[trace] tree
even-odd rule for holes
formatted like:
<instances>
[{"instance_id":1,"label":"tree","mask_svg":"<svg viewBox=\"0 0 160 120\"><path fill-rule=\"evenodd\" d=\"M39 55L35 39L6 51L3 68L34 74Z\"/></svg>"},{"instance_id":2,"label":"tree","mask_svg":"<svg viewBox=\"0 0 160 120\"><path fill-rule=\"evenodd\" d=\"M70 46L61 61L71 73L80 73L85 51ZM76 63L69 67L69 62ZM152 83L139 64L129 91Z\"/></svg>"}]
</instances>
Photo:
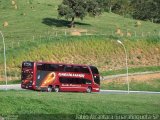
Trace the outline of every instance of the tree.
<instances>
[{"instance_id":1,"label":"tree","mask_svg":"<svg viewBox=\"0 0 160 120\"><path fill-rule=\"evenodd\" d=\"M111 12L112 12L113 5L114 6L117 2L117 0L106 0L106 4L108 8L108 11Z\"/></svg>"},{"instance_id":2,"label":"tree","mask_svg":"<svg viewBox=\"0 0 160 120\"><path fill-rule=\"evenodd\" d=\"M133 8L131 4L131 1L129 0L117 0L113 7L112 6L112 10L115 14L116 13L120 15L127 16L132 14Z\"/></svg>"},{"instance_id":3,"label":"tree","mask_svg":"<svg viewBox=\"0 0 160 120\"><path fill-rule=\"evenodd\" d=\"M160 1L158 0L132 0L132 4L134 8L133 14L133 18L138 19L145 20L149 20L153 22L160 23L160 13L159 15L160 11L160 6L159 8L160 4Z\"/></svg>"},{"instance_id":4,"label":"tree","mask_svg":"<svg viewBox=\"0 0 160 120\"><path fill-rule=\"evenodd\" d=\"M66 17L64 18L68 20L71 19L71 22L69 26L72 27L74 27L75 19L76 18L80 18L82 21L84 17L88 14L91 16L96 16L101 14L102 12L102 8L98 1L99 0L63 0L61 4L59 5L57 11L58 9L58 13L60 17Z\"/></svg>"}]
</instances>

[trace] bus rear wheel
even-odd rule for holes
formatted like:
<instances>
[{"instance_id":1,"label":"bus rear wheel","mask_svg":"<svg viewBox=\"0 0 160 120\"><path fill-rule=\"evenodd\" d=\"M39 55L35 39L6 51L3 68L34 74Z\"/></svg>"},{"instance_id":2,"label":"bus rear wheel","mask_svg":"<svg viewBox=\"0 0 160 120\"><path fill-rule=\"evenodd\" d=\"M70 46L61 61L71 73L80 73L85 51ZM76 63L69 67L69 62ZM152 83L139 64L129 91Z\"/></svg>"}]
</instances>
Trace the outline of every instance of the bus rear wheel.
<instances>
[{"instance_id":1,"label":"bus rear wheel","mask_svg":"<svg viewBox=\"0 0 160 120\"><path fill-rule=\"evenodd\" d=\"M60 88L59 90L59 86L55 86L54 90L55 92L59 92Z\"/></svg>"},{"instance_id":2,"label":"bus rear wheel","mask_svg":"<svg viewBox=\"0 0 160 120\"><path fill-rule=\"evenodd\" d=\"M52 92L52 86L48 86L47 90L48 92Z\"/></svg>"},{"instance_id":3,"label":"bus rear wheel","mask_svg":"<svg viewBox=\"0 0 160 120\"><path fill-rule=\"evenodd\" d=\"M88 87L86 91L87 93L91 93L92 92L92 88L90 87Z\"/></svg>"}]
</instances>

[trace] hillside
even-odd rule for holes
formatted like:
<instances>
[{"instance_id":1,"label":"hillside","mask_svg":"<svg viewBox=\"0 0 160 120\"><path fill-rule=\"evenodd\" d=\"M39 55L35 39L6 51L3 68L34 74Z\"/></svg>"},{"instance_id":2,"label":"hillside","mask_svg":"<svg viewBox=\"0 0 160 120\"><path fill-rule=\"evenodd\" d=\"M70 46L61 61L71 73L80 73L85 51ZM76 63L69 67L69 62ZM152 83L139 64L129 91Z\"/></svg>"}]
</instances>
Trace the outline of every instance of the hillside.
<instances>
[{"instance_id":1,"label":"hillside","mask_svg":"<svg viewBox=\"0 0 160 120\"><path fill-rule=\"evenodd\" d=\"M15 41L33 40L33 36L36 37L40 38L41 36L50 35L55 35L56 31L58 35L64 35L66 30L68 35L72 30L67 27L68 22L67 21L62 19L58 19L57 11L57 7L61 2L61 0L56 1L50 0L17 0L16 4L17 8L18 9L15 9L15 5L12 5L11 1L9 1L1 0L0 9L1 18L0 21L1 25L0 26L0 30L4 33L6 38L6 42ZM92 17L87 17L82 21L78 19L76 19L76 30L80 30L80 32L86 32L86 31L90 34L101 34L114 35L115 31L119 28L123 33L125 37L127 31L131 33L131 36L149 36L153 34L154 34L158 35L160 26L159 24L154 24L150 22L144 22L140 21L141 26L136 26L136 20L131 19L127 18L123 18L123 17L115 14L109 13L103 13L103 14L99 16L94 18ZM8 22L8 26L7 27L3 27L3 22Z\"/></svg>"},{"instance_id":2,"label":"hillside","mask_svg":"<svg viewBox=\"0 0 160 120\"><path fill-rule=\"evenodd\" d=\"M129 67L150 66L160 66L160 44L159 40L160 30L160 25L147 22L140 21L140 25L137 25L137 21L129 18L125 18L121 16L111 13L104 13L97 17L93 18L88 16L82 21L76 18L76 26L73 30L67 27L68 22L66 20L58 19L57 16L57 6L62 1L44 0L16 0L16 7L9 1L1 0L0 7L0 12L1 16L0 23L0 30L4 33L6 45L7 61L7 66L9 70L10 74L17 72L19 73L20 69L21 62L25 60L46 61L60 62L71 63L89 64L96 65L102 71L106 71L112 69L120 69L125 67L125 55L122 46L117 43L116 40L119 39L123 40L128 52L129 58ZM3 65L3 46L0 42L0 64ZM77 32L77 34L82 36L70 36L73 32ZM114 34L119 30L121 34ZM6 22L9 24L5 26L3 24ZM0 67L1 71L4 68Z\"/></svg>"}]
</instances>

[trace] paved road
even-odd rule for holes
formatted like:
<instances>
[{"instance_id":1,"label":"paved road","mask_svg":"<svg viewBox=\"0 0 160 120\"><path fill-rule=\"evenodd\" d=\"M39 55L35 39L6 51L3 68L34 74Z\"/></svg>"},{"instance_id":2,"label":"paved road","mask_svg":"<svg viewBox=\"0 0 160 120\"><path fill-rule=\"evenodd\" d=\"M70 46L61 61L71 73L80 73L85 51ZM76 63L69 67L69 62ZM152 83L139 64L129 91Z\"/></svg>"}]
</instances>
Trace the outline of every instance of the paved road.
<instances>
[{"instance_id":1,"label":"paved road","mask_svg":"<svg viewBox=\"0 0 160 120\"><path fill-rule=\"evenodd\" d=\"M129 73L128 76L132 76L141 75L146 75L151 74L160 73L160 71L150 71L148 72L143 72L133 73ZM118 78L127 76L125 75L127 74L125 74L119 74L117 75L113 75L105 76L101 79L105 80Z\"/></svg>"},{"instance_id":2,"label":"paved road","mask_svg":"<svg viewBox=\"0 0 160 120\"><path fill-rule=\"evenodd\" d=\"M19 84L13 84L11 85L6 85L8 86L4 85L0 85L0 90L6 90L6 88L7 86L7 90L23 90L25 89L21 89L21 85ZM128 94L128 91L120 90L99 90L101 91L97 94ZM145 91L129 91L130 94L160 94L160 92Z\"/></svg>"},{"instance_id":3,"label":"paved road","mask_svg":"<svg viewBox=\"0 0 160 120\"><path fill-rule=\"evenodd\" d=\"M100 94L129 94L127 93L132 94L160 94L160 92L146 91L128 91L130 92L123 90L102 90L101 89Z\"/></svg>"},{"instance_id":4,"label":"paved road","mask_svg":"<svg viewBox=\"0 0 160 120\"><path fill-rule=\"evenodd\" d=\"M0 90L7 90L5 89L9 90L13 89L14 90L23 90L21 88L21 84L13 84L9 85L5 86L7 85L0 85Z\"/></svg>"}]
</instances>

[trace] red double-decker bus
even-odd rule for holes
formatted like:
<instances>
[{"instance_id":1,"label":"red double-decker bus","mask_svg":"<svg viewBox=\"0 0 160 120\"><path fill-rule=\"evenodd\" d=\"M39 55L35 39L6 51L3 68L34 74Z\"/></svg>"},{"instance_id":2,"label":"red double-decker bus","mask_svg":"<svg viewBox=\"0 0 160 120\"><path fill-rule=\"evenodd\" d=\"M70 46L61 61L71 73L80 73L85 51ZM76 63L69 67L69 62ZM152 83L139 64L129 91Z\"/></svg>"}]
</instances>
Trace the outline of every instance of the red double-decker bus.
<instances>
[{"instance_id":1,"label":"red double-decker bus","mask_svg":"<svg viewBox=\"0 0 160 120\"><path fill-rule=\"evenodd\" d=\"M27 61L22 63L22 72L21 77L22 81L21 83L21 87L25 89L39 90L43 91L43 90L51 92L52 91L58 92L61 91L71 91L86 92L90 93L91 92L99 92L100 88L100 76L98 70L95 66L80 65L74 64L66 64L56 63L36 62L29 62Z\"/></svg>"}]
</instances>

